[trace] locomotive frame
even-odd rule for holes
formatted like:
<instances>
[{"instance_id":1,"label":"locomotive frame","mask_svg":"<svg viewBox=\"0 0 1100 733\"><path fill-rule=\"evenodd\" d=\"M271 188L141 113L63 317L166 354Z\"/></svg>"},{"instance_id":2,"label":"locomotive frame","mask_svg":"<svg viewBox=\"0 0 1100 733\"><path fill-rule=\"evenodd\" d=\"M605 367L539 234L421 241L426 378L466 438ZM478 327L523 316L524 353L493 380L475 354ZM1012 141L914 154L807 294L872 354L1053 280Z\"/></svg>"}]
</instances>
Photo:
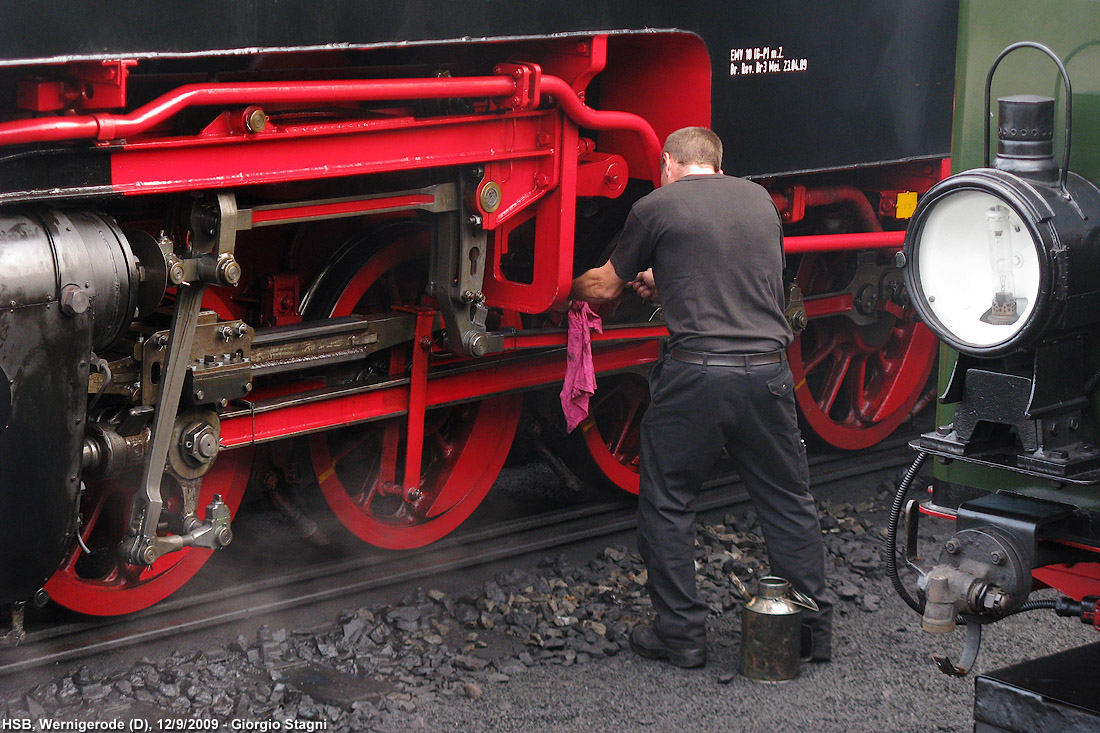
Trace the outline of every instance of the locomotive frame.
<instances>
[{"instance_id":1,"label":"locomotive frame","mask_svg":"<svg viewBox=\"0 0 1100 733\"><path fill-rule=\"evenodd\" d=\"M86 614L138 611L173 592L232 537L231 519L249 482L281 489L315 476L321 500L359 537L388 548L430 543L462 522L488 492L523 418L556 436L557 416L546 405L565 372L565 334L556 315L574 274L598 262L632 201L656 184L660 139L685 124L711 124L736 154L724 168L767 184L787 227L786 248L808 328L790 352L800 406L811 428L835 446L856 448L879 441L906 419L922 397L935 342L915 318L893 259L914 201L944 174L951 76L955 3L906 2L875 9L784 1L763 12L712 1L676 11L660 3L545 4L534 14L502 2L432 8L336 3L197 3L183 11L124 1L96 25L56 22L74 16L65 2L0 11L8 27L47 26L56 32L16 34L0 60L0 297L2 432L0 487L0 515L18 518L19 529L0 541L0 598L19 619L24 601L45 596ZM593 416L567 447L620 489L637 491L635 429L647 398L641 382L665 332L642 303L624 302L605 314L605 333L593 336L595 365L602 382ZM856 20L899 30L856 50L835 41ZM787 99L813 100L825 124L788 110Z\"/></svg>"}]
</instances>

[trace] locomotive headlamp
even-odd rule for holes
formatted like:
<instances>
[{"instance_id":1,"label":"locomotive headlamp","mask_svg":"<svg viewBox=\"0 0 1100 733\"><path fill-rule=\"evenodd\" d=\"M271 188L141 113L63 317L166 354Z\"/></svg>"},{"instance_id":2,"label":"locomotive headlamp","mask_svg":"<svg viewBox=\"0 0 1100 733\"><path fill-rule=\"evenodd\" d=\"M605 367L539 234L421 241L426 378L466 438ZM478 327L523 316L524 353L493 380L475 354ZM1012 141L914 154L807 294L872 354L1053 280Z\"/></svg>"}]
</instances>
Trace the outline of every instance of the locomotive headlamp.
<instances>
[{"instance_id":1,"label":"locomotive headlamp","mask_svg":"<svg viewBox=\"0 0 1100 733\"><path fill-rule=\"evenodd\" d=\"M987 353L1008 348L1025 336L1043 289L1042 282L1045 255L1040 238L1017 205L993 190L968 186L950 189L931 206L925 206L920 228L907 242L911 276L910 291L917 296L918 310L936 334L961 350L973 353Z\"/></svg>"},{"instance_id":2,"label":"locomotive headlamp","mask_svg":"<svg viewBox=\"0 0 1100 733\"><path fill-rule=\"evenodd\" d=\"M1067 92L1064 161L1060 169L1053 157L1054 99L1027 94L999 99L998 154L992 168L988 167L988 133L985 167L949 177L930 189L916 209L905 240L906 282L920 316L941 339L959 351L973 356L992 357L1030 348L1042 338L1100 321L1095 299L1100 296L1100 284L1086 274L1100 265L1098 238L1100 219L1100 190L1090 182L1068 171L1071 91L1063 69ZM990 70L990 82L998 61L1014 47L1008 47Z\"/></svg>"}]
</instances>

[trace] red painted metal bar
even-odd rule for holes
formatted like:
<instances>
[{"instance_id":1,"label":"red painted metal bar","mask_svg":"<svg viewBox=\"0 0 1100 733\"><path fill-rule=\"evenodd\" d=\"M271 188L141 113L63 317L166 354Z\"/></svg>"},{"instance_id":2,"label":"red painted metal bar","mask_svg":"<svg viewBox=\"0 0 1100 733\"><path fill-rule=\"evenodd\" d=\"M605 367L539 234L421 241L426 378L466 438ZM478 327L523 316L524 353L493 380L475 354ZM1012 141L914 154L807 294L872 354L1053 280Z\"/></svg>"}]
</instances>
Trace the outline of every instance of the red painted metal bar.
<instances>
[{"instance_id":1,"label":"red painted metal bar","mask_svg":"<svg viewBox=\"0 0 1100 733\"><path fill-rule=\"evenodd\" d=\"M430 79L359 80L331 80L316 82L256 82L232 84L187 84L125 115L110 114L41 118L0 123L0 146L83 139L110 140L131 137L147 132L185 109L196 106L270 104L310 104L373 101L405 101L409 100L472 97L511 97L516 91L516 82L511 76L501 76ZM661 147L654 131L645 119L632 113L594 110L583 103L568 83L558 77L546 76L541 79L541 92L555 96L570 119L580 126L598 130L628 130L637 133L653 162L649 171L654 182L660 180L656 164Z\"/></svg>"},{"instance_id":2,"label":"red painted metal bar","mask_svg":"<svg viewBox=\"0 0 1100 733\"><path fill-rule=\"evenodd\" d=\"M818 297L809 297L804 300L804 305L807 317L811 319L851 312L854 306L854 298L850 293Z\"/></svg>"},{"instance_id":3,"label":"red painted metal bar","mask_svg":"<svg viewBox=\"0 0 1100 733\"><path fill-rule=\"evenodd\" d=\"M668 336L667 328L663 324L638 326L607 326L602 333L592 332L591 339L593 344L661 338ZM506 351L520 349L542 347L563 347L567 345L567 332L562 329L521 331L504 339L504 347Z\"/></svg>"},{"instance_id":4,"label":"red painted metal bar","mask_svg":"<svg viewBox=\"0 0 1100 733\"><path fill-rule=\"evenodd\" d=\"M118 193L138 195L193 190L197 188L295 181L453 165L463 165L475 161L507 160L554 155L554 151L537 148L537 131L555 111L438 118L426 120L401 119L314 126L297 134L282 132L265 136L262 142L236 135L212 140L193 138L132 144L111 152L111 186ZM502 139L512 141L511 145L501 144Z\"/></svg>"},{"instance_id":5,"label":"red painted metal bar","mask_svg":"<svg viewBox=\"0 0 1100 733\"><path fill-rule=\"evenodd\" d=\"M515 80L507 76L431 79L357 80L330 80L314 82L256 82L232 84L195 84L182 86L127 114L40 118L0 123L0 145L10 145L81 139L112 140L142 134L190 107L217 105L286 104L315 104L370 101L390 101L474 97L512 97L516 88Z\"/></svg>"},{"instance_id":6,"label":"red painted metal bar","mask_svg":"<svg viewBox=\"0 0 1100 733\"><path fill-rule=\"evenodd\" d=\"M425 425L425 414L427 410L427 387L430 349L432 344L432 330L436 311L430 308L411 306L396 306L396 310L414 313L417 319L415 328L409 389L405 463L403 486L406 490L416 489L420 483Z\"/></svg>"},{"instance_id":7,"label":"red painted metal bar","mask_svg":"<svg viewBox=\"0 0 1100 733\"><path fill-rule=\"evenodd\" d=\"M890 231L888 232L874 232L786 237L784 241L784 249L787 254L800 254L863 249L900 249L904 241L905 231Z\"/></svg>"},{"instance_id":8,"label":"red painted metal bar","mask_svg":"<svg viewBox=\"0 0 1100 733\"><path fill-rule=\"evenodd\" d=\"M280 223L291 220L298 221L344 215L361 214L383 210L395 210L433 204L434 197L427 194L411 194L403 196L395 196L371 199L362 199L316 204L307 204L296 206L257 207L252 210L252 223L253 227Z\"/></svg>"},{"instance_id":9,"label":"red painted metal bar","mask_svg":"<svg viewBox=\"0 0 1100 733\"><path fill-rule=\"evenodd\" d=\"M300 401L270 409L259 403L255 404L253 412L226 416L221 423L221 446L229 448L305 434L373 419L397 417L407 414L409 407L409 384L407 379L396 384L370 391L331 395L312 401L305 394ZM429 375L424 409L481 398L507 391L520 390L553 384L564 379L565 359L561 351L552 351L533 358L509 359L483 365L480 369L456 369L451 372ZM657 340L629 341L595 347L593 357L597 373L639 366L653 362L659 353Z\"/></svg>"},{"instance_id":10,"label":"red painted metal bar","mask_svg":"<svg viewBox=\"0 0 1100 733\"><path fill-rule=\"evenodd\" d=\"M626 130L634 132L640 137L646 152L646 157L650 162L650 178L656 187L660 181L660 173L657 163L660 157L662 146L655 132L649 122L640 116L632 113L613 111L597 111L584 104L570 85L558 77L544 76L542 80L542 93L554 96L572 121L581 127L597 130Z\"/></svg>"}]
</instances>

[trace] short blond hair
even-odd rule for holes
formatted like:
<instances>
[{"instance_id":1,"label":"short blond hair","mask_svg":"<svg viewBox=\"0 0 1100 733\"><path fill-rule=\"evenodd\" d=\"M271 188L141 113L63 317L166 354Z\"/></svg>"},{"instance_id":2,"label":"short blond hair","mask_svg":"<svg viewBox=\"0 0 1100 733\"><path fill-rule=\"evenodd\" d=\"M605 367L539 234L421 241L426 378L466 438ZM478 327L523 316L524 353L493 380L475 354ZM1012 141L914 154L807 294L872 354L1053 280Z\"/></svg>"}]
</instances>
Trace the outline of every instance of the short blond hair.
<instances>
[{"instance_id":1,"label":"short blond hair","mask_svg":"<svg viewBox=\"0 0 1100 733\"><path fill-rule=\"evenodd\" d=\"M716 171L721 170L723 147L720 138L710 129L703 127L686 127L675 131L668 136L661 152L668 153L672 160L681 165L695 165L710 166Z\"/></svg>"}]
</instances>

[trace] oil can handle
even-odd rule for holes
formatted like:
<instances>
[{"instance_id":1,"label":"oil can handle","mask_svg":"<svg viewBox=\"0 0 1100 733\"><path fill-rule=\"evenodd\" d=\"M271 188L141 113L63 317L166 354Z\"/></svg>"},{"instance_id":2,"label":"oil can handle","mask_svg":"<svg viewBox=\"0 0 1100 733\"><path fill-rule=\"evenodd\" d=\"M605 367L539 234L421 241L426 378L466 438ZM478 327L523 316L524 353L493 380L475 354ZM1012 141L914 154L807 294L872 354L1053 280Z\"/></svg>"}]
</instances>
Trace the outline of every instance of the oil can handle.
<instances>
[{"instance_id":1,"label":"oil can handle","mask_svg":"<svg viewBox=\"0 0 1100 733\"><path fill-rule=\"evenodd\" d=\"M792 586L789 590L791 601L795 604L816 612L820 610L817 604L813 599L798 591Z\"/></svg>"}]
</instances>

